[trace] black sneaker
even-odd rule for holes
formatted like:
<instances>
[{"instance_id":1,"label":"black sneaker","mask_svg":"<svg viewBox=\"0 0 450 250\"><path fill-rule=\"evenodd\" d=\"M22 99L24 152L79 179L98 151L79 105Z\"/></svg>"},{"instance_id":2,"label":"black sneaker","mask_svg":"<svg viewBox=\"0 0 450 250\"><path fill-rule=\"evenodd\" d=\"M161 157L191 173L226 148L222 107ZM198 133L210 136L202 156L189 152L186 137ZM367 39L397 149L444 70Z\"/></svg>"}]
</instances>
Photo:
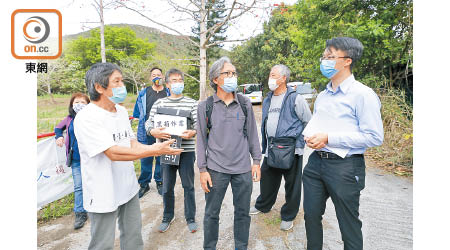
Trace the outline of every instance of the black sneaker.
<instances>
[{"instance_id":1,"label":"black sneaker","mask_svg":"<svg viewBox=\"0 0 450 250\"><path fill-rule=\"evenodd\" d=\"M159 195L162 195L162 182L156 182L156 185Z\"/></svg>"},{"instance_id":2,"label":"black sneaker","mask_svg":"<svg viewBox=\"0 0 450 250\"><path fill-rule=\"evenodd\" d=\"M75 216L74 227L75 230L83 227L87 219L87 213L85 212L78 212L74 214L76 215Z\"/></svg>"},{"instance_id":3,"label":"black sneaker","mask_svg":"<svg viewBox=\"0 0 450 250\"><path fill-rule=\"evenodd\" d=\"M148 184L144 187L141 186L141 187L138 194L140 199L142 197L150 190L150 188Z\"/></svg>"}]
</instances>

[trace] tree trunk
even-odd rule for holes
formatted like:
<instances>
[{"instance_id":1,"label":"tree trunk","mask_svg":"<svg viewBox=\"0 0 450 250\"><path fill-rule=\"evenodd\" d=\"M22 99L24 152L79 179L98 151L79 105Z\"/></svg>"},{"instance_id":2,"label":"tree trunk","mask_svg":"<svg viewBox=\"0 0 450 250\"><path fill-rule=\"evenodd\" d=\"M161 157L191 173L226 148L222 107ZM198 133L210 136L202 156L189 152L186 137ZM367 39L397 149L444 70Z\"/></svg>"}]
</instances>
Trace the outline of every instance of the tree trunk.
<instances>
[{"instance_id":1,"label":"tree trunk","mask_svg":"<svg viewBox=\"0 0 450 250\"><path fill-rule=\"evenodd\" d=\"M103 2L104 1L100 0L100 6L99 10L100 14L100 24L101 22L100 29L101 47L101 54L102 62L105 63L106 61L105 48L104 31L104 24L103 7Z\"/></svg>"},{"instance_id":2,"label":"tree trunk","mask_svg":"<svg viewBox=\"0 0 450 250\"><path fill-rule=\"evenodd\" d=\"M207 21L205 17L206 15L206 7L205 0L201 0L201 8L200 13L201 11L200 34L200 80L200 100L205 100L207 97L206 89L207 77L207 66L206 49L205 45L206 41L206 23Z\"/></svg>"},{"instance_id":3,"label":"tree trunk","mask_svg":"<svg viewBox=\"0 0 450 250\"><path fill-rule=\"evenodd\" d=\"M392 88L393 77L392 74L392 65L390 65L389 68L389 88Z\"/></svg>"},{"instance_id":4,"label":"tree trunk","mask_svg":"<svg viewBox=\"0 0 450 250\"><path fill-rule=\"evenodd\" d=\"M50 82L51 81L47 80L47 85L46 83L47 87L47 92L49 95L51 99L51 102L54 104L57 102L55 101L51 90L51 87Z\"/></svg>"}]
</instances>

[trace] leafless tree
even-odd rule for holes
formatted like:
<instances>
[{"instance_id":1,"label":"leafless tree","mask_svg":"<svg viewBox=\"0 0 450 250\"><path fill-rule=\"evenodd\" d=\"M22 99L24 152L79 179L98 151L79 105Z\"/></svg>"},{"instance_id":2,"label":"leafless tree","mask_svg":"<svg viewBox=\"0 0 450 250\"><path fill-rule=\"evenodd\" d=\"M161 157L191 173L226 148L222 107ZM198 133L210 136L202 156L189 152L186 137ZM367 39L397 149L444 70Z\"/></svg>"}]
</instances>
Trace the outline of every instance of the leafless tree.
<instances>
[{"instance_id":1,"label":"leafless tree","mask_svg":"<svg viewBox=\"0 0 450 250\"><path fill-rule=\"evenodd\" d=\"M143 2L139 2L128 0L116 0L115 3L120 6L136 13L153 23L165 29L182 36L199 49L199 57L194 59L199 61L200 73L200 79L195 79L199 82L200 88L200 99L203 100L207 97L207 48L226 42L234 42L248 40L254 34L247 34L248 37L241 39L230 39L223 41L210 42L210 38L223 26L237 20L242 16L246 14L252 15L256 18L261 18L251 12L258 9L268 9L271 7L263 0L251 0L247 1L241 0L231 0L226 3L226 7L223 10L227 13L224 18L208 29L207 26L208 18L211 4L207 4L207 0L188 0L182 1L166 0L172 13L177 13L180 17L177 21L183 22L186 21L192 21L200 26L200 42L195 41L185 34L176 28L166 23L162 23L148 13Z\"/></svg>"},{"instance_id":2,"label":"leafless tree","mask_svg":"<svg viewBox=\"0 0 450 250\"><path fill-rule=\"evenodd\" d=\"M106 62L106 48L104 34L105 29L104 26L105 21L104 20L104 10L107 9L114 7L118 7L114 0L104 3L103 0L94 0L91 4L95 9L97 13L99 16L99 21L93 21L95 22L90 21L82 22L83 23L83 27L84 29L86 23L93 23L100 24L100 30L101 50L101 56L102 62Z\"/></svg>"}]
</instances>

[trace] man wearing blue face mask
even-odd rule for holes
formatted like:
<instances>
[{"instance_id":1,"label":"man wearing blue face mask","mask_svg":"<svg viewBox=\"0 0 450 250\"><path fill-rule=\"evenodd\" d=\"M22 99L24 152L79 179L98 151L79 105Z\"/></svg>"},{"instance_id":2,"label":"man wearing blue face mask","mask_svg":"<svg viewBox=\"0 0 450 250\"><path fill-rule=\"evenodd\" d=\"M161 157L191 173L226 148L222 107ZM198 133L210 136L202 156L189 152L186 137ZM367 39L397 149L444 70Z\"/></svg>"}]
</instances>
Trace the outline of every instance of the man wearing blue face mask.
<instances>
[{"instance_id":1,"label":"man wearing blue face mask","mask_svg":"<svg viewBox=\"0 0 450 250\"><path fill-rule=\"evenodd\" d=\"M198 105L197 142L197 163L200 174L200 182L205 194L206 202L204 220L204 249L215 249L218 240L219 220L220 209L228 186L231 182L233 195L234 215L234 232L235 250L247 249L250 223L251 219L249 215L251 194L253 185L251 181L260 181L260 167L261 153L256 123L250 99L236 92L237 78L236 70L228 57L223 57L212 64L209 73L210 85L217 92ZM253 160L251 164L250 155Z\"/></svg>"},{"instance_id":2,"label":"man wearing blue face mask","mask_svg":"<svg viewBox=\"0 0 450 250\"><path fill-rule=\"evenodd\" d=\"M195 198L194 179L195 145L195 141L197 118L197 101L188 97L183 96L184 84L184 75L179 69L170 69L166 74L165 78L166 84L170 91L170 96L158 100L154 103L150 112L149 119L146 121L145 126L147 133L159 139L167 139L172 138L170 134L166 132L164 127L155 128L155 116L160 109L170 110L177 114L187 116L188 126L181 136L182 140L181 147L184 150L180 157L178 165L161 164L163 176L163 199L164 207L163 218L158 230L162 233L167 231L175 218L174 213L175 199L174 192L174 188L176 181L176 174L178 169L184 191L184 212L188 230L192 233L197 232L197 224L195 220L196 209Z\"/></svg>"},{"instance_id":3,"label":"man wearing blue face mask","mask_svg":"<svg viewBox=\"0 0 450 250\"><path fill-rule=\"evenodd\" d=\"M145 127L145 123L148 119L150 111L154 103L159 99L170 95L169 90L163 86L163 79L162 70L157 67L153 67L150 71L150 80L152 85L141 90L138 95L135 106L134 105L133 117L138 118L139 122L137 132L137 138L140 143L151 145L157 140L151 135L146 133ZM147 158L141 159L141 172L138 181L140 185L139 198L143 196L148 192L150 188L149 184L152 178L152 171L158 193L162 196L162 178L160 164L160 157L149 157ZM155 169L153 173L153 164L155 159Z\"/></svg>"},{"instance_id":4,"label":"man wearing blue face mask","mask_svg":"<svg viewBox=\"0 0 450 250\"><path fill-rule=\"evenodd\" d=\"M323 238L322 217L325 211L326 201L330 196L334 204L345 250L363 250L362 222L359 218L359 208L360 192L365 186L365 168L364 153L367 148L381 145L383 141L383 126L380 111L381 106L379 98L372 89L355 80L352 69L356 61L360 59L363 51L363 47L360 41L354 38L344 37L336 37L326 41L326 48L321 59L320 69L323 75L331 80L315 101L313 118L326 117L327 123L322 129L326 130L305 137L306 144L315 151L311 154L303 172L304 202L304 215L308 250L322 250ZM336 147L347 153L342 157L332 152Z\"/></svg>"},{"instance_id":5,"label":"man wearing blue face mask","mask_svg":"<svg viewBox=\"0 0 450 250\"><path fill-rule=\"evenodd\" d=\"M86 85L91 101L87 106L77 113L74 122L75 135L77 139L81 163L81 169L83 193L83 208L89 212L91 239L88 250L113 249L115 240L116 222L119 226L120 234L120 245L122 250L128 249L143 250L143 242L141 232L142 222L138 194L139 187L134 169L133 160L164 154L180 154L183 150L170 147L174 140L146 145L139 143L136 139L128 118L128 111L119 104L125 100L127 94L120 69L117 65L110 63L99 63L92 66L86 74Z\"/></svg>"}]
</instances>

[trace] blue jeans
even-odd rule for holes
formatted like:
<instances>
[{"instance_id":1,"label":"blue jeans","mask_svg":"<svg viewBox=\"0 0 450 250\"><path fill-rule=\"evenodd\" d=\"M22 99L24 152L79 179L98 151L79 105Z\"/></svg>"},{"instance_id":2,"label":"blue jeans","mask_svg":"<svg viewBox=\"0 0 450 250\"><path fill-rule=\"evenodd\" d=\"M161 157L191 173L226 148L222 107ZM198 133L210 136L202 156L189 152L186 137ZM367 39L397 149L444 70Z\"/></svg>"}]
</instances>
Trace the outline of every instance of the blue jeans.
<instances>
[{"instance_id":1,"label":"blue jeans","mask_svg":"<svg viewBox=\"0 0 450 250\"><path fill-rule=\"evenodd\" d=\"M162 180L161 170L160 163L160 157L149 157L145 158L141 158L141 173L139 177L138 182L142 188L148 185L151 181L152 177L153 163L153 159L156 158L155 170L154 173L153 177L156 182L161 182ZM149 145L151 145L156 142L154 137L147 136L148 144Z\"/></svg>"},{"instance_id":2,"label":"blue jeans","mask_svg":"<svg viewBox=\"0 0 450 250\"><path fill-rule=\"evenodd\" d=\"M187 222L195 221L196 206L195 202L195 198L194 179L195 175L194 172L195 152L183 152L180 156L180 162L179 166L162 164L163 172L163 194L164 212L163 217L171 220L174 216L174 211L175 201L174 188L176 181L176 173L178 169L184 191L184 212L185 218Z\"/></svg>"},{"instance_id":3,"label":"blue jeans","mask_svg":"<svg viewBox=\"0 0 450 250\"><path fill-rule=\"evenodd\" d=\"M73 211L77 213L82 212L86 212L83 207L83 199L82 184L81 169L80 162L75 162L71 164L72 173L74 186L74 207Z\"/></svg>"},{"instance_id":4,"label":"blue jeans","mask_svg":"<svg viewBox=\"0 0 450 250\"><path fill-rule=\"evenodd\" d=\"M205 250L215 250L218 239L219 229L219 216L222 203L229 184L230 182L231 184L233 196L234 214L234 233L235 249L240 250L246 250L248 246L249 231L251 219L249 214L250 206L250 202L253 185L252 180L251 171L243 174L230 174L222 173L209 169L207 169L211 177L213 187L209 187L210 191L209 193L205 193L205 198L206 202L204 220L204 241L203 246Z\"/></svg>"}]
</instances>

